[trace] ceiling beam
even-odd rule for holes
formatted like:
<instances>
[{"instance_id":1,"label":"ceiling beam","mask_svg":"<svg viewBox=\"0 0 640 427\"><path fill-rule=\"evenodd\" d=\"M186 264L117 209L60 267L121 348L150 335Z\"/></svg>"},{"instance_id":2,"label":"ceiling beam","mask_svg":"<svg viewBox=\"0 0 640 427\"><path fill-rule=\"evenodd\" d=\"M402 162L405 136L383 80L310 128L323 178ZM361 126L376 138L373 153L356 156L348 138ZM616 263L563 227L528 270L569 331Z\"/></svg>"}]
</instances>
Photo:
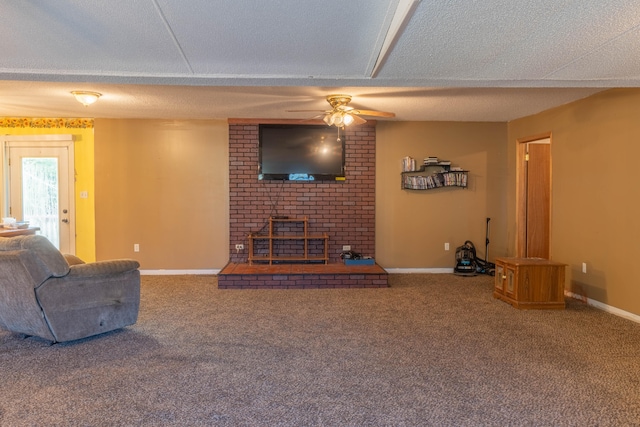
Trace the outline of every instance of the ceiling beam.
<instances>
[{"instance_id":1,"label":"ceiling beam","mask_svg":"<svg viewBox=\"0 0 640 427\"><path fill-rule=\"evenodd\" d=\"M386 60L389 54L391 49L399 37L401 32L405 27L412 15L421 0L400 0L397 6L389 28L376 61L370 74L371 78L375 78L379 70Z\"/></svg>"}]
</instances>

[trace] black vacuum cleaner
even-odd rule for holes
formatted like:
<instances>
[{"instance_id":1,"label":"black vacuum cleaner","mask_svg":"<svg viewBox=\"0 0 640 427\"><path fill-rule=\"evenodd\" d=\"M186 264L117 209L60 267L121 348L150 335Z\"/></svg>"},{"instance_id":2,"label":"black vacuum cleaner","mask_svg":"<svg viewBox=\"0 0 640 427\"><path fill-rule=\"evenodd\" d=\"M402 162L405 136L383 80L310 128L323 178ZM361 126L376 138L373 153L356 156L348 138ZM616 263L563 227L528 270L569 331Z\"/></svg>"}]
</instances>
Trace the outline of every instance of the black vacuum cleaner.
<instances>
[{"instance_id":1,"label":"black vacuum cleaner","mask_svg":"<svg viewBox=\"0 0 640 427\"><path fill-rule=\"evenodd\" d=\"M495 276L495 264L488 261L489 253L489 244L490 218L486 218L485 259L478 258L474 244L468 240L461 246L456 249L456 264L454 268L454 274L462 276L474 276L478 274L486 274L491 276Z\"/></svg>"},{"instance_id":2,"label":"black vacuum cleaner","mask_svg":"<svg viewBox=\"0 0 640 427\"><path fill-rule=\"evenodd\" d=\"M466 241L463 245L458 247L455 254L456 260L456 264L454 268L454 274L462 276L473 276L477 275L477 264L475 247L471 241Z\"/></svg>"}]
</instances>

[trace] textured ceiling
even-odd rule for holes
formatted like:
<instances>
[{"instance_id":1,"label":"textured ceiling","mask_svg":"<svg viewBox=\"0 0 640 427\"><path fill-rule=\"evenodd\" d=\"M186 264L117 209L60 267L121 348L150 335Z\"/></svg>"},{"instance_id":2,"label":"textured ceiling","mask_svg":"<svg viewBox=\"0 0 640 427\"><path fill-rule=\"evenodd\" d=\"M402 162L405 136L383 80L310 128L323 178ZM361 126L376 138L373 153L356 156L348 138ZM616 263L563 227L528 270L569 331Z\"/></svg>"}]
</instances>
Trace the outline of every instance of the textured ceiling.
<instances>
[{"instance_id":1,"label":"textured ceiling","mask_svg":"<svg viewBox=\"0 0 640 427\"><path fill-rule=\"evenodd\" d=\"M582 98L609 87L640 87L640 6L636 0L528 1L519 0L453 1L445 0L325 0L319 3L296 0L251 1L173 0L112 0L108 2L80 0L0 1L0 116L208 119L241 118L305 118L306 113L287 113L289 109L327 109L324 97L334 92L354 95L352 106L396 112L396 120L445 120L506 121ZM102 99L88 108L77 103L68 93L72 90L91 90L103 93Z\"/></svg>"}]
</instances>

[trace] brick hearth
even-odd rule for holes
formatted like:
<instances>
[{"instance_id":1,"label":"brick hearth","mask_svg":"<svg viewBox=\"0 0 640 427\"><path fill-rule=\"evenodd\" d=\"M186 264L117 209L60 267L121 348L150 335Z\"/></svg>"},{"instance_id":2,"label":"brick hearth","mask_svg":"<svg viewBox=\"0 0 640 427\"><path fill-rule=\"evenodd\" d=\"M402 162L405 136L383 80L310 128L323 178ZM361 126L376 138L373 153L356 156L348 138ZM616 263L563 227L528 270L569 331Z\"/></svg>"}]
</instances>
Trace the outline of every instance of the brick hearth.
<instances>
[{"instance_id":1,"label":"brick hearth","mask_svg":"<svg viewBox=\"0 0 640 427\"><path fill-rule=\"evenodd\" d=\"M321 264L296 264L256 265L240 264L231 262L218 274L218 287L222 289L296 289L341 288L375 288L388 287L388 276L386 271L378 265L366 266L347 266L341 263Z\"/></svg>"}]
</instances>

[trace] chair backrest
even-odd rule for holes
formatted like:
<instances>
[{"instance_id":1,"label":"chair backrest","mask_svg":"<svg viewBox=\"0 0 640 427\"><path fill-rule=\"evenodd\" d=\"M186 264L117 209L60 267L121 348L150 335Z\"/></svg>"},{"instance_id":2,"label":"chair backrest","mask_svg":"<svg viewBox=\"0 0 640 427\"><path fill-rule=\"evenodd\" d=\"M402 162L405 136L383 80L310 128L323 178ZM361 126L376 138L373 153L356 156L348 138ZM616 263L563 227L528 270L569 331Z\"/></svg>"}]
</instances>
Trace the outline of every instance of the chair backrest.
<instances>
[{"instance_id":1,"label":"chair backrest","mask_svg":"<svg viewBox=\"0 0 640 427\"><path fill-rule=\"evenodd\" d=\"M44 236L34 235L9 238L0 238L0 326L14 332L40 336L54 340L36 296L35 289L50 277L61 277L69 273L69 266L63 256Z\"/></svg>"}]
</instances>

